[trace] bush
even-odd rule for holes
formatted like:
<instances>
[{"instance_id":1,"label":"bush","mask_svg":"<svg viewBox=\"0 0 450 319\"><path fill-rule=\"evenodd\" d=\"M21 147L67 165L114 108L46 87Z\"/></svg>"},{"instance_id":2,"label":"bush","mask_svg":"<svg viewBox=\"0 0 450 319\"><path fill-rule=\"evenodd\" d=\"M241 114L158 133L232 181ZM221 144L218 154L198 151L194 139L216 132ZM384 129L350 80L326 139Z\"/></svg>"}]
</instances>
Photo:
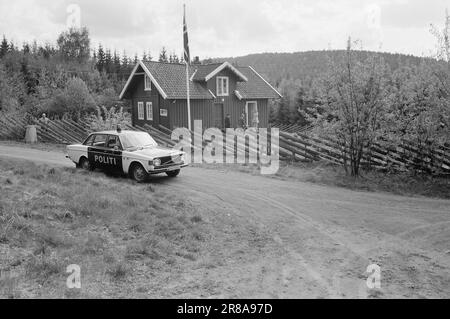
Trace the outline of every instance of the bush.
<instances>
[{"instance_id":1,"label":"bush","mask_svg":"<svg viewBox=\"0 0 450 319\"><path fill-rule=\"evenodd\" d=\"M117 111L115 107L111 107L109 110L105 107L96 107L97 115L91 115L86 118L91 125L91 130L96 131L109 130L116 129L119 124L124 129L127 125L131 125L131 115L128 113L123 111L123 107L118 110Z\"/></svg>"}]
</instances>

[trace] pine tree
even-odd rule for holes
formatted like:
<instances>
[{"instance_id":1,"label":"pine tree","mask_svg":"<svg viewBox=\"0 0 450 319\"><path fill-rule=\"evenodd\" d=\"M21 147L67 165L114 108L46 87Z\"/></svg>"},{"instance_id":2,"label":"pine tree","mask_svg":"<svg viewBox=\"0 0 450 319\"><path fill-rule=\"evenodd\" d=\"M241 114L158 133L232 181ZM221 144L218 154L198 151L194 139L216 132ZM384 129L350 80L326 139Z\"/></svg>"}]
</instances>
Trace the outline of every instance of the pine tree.
<instances>
[{"instance_id":1,"label":"pine tree","mask_svg":"<svg viewBox=\"0 0 450 319\"><path fill-rule=\"evenodd\" d=\"M145 50L143 53L142 60L143 62L147 62L148 60L147 54Z\"/></svg>"},{"instance_id":2,"label":"pine tree","mask_svg":"<svg viewBox=\"0 0 450 319\"><path fill-rule=\"evenodd\" d=\"M106 50L105 59L105 69L107 74L112 74L113 72L113 61L110 49L108 49Z\"/></svg>"},{"instance_id":3,"label":"pine tree","mask_svg":"<svg viewBox=\"0 0 450 319\"><path fill-rule=\"evenodd\" d=\"M2 58L7 54L9 50L9 46L5 36L3 34L3 39L0 45L0 58Z\"/></svg>"},{"instance_id":4,"label":"pine tree","mask_svg":"<svg viewBox=\"0 0 450 319\"><path fill-rule=\"evenodd\" d=\"M16 51L16 48L12 40L11 39L9 46L9 52L13 52Z\"/></svg>"},{"instance_id":5,"label":"pine tree","mask_svg":"<svg viewBox=\"0 0 450 319\"><path fill-rule=\"evenodd\" d=\"M176 64L180 63L180 62L179 58L175 52L174 52L172 56L173 62L174 63L178 63Z\"/></svg>"},{"instance_id":6,"label":"pine tree","mask_svg":"<svg viewBox=\"0 0 450 319\"><path fill-rule=\"evenodd\" d=\"M160 53L159 60L159 62L168 62L167 53L166 49L167 48L163 47Z\"/></svg>"},{"instance_id":7,"label":"pine tree","mask_svg":"<svg viewBox=\"0 0 450 319\"><path fill-rule=\"evenodd\" d=\"M118 75L119 74L120 74L121 67L120 56L118 54L116 50L114 51L113 60L113 72Z\"/></svg>"},{"instance_id":8,"label":"pine tree","mask_svg":"<svg viewBox=\"0 0 450 319\"><path fill-rule=\"evenodd\" d=\"M128 75L129 71L129 59L127 55L125 49L122 56L121 69L121 76L124 76Z\"/></svg>"},{"instance_id":9,"label":"pine tree","mask_svg":"<svg viewBox=\"0 0 450 319\"><path fill-rule=\"evenodd\" d=\"M106 59L105 53L103 48L101 44L100 43L97 53L97 65L96 65L99 72L101 72L105 71Z\"/></svg>"}]
</instances>

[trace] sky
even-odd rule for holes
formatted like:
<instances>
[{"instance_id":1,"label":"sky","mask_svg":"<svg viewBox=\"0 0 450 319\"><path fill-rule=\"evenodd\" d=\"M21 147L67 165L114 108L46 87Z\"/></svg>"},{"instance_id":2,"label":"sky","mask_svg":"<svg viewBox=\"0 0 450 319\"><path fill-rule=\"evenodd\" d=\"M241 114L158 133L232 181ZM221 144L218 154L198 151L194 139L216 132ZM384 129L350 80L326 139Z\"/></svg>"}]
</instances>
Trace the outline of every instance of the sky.
<instances>
[{"instance_id":1,"label":"sky","mask_svg":"<svg viewBox=\"0 0 450 319\"><path fill-rule=\"evenodd\" d=\"M450 8L450 1L445 0L239 0L62 0L0 0L0 32L19 45L24 42L55 43L57 35L71 26L85 26L89 28L93 48L99 44L121 53L125 51L130 56L148 51L155 58L164 45L170 51L181 55L183 48L182 29L183 3L186 3L191 55L203 58L242 56L253 53L272 52L293 52L314 50L343 49L349 36L358 41L358 47L368 50L428 56L434 52L436 42L430 31L431 24L443 29L446 8Z\"/></svg>"}]
</instances>

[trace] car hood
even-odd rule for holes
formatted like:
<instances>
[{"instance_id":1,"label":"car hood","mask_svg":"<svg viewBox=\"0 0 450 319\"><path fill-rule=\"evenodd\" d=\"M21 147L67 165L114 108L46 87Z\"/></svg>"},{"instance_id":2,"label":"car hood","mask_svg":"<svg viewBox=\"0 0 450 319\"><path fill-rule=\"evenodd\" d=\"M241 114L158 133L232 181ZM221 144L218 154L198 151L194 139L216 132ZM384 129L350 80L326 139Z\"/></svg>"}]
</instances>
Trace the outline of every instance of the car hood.
<instances>
[{"instance_id":1,"label":"car hood","mask_svg":"<svg viewBox=\"0 0 450 319\"><path fill-rule=\"evenodd\" d=\"M137 150L131 153L144 156L154 159L153 158L165 157L170 156L175 156L185 154L179 150L175 150L158 146L159 147L146 148L141 150Z\"/></svg>"}]
</instances>

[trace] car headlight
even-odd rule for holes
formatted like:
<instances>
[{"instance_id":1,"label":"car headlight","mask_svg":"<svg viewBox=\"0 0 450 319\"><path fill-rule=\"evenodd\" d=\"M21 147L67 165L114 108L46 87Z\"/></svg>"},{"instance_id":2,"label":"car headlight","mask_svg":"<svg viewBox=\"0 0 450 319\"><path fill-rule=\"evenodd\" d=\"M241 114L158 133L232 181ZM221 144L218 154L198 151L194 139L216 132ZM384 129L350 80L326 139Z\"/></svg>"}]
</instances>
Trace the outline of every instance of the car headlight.
<instances>
[{"instance_id":1,"label":"car headlight","mask_svg":"<svg viewBox=\"0 0 450 319\"><path fill-rule=\"evenodd\" d=\"M159 159L154 159L153 161L153 165L156 166L160 166L161 164L161 160Z\"/></svg>"}]
</instances>

